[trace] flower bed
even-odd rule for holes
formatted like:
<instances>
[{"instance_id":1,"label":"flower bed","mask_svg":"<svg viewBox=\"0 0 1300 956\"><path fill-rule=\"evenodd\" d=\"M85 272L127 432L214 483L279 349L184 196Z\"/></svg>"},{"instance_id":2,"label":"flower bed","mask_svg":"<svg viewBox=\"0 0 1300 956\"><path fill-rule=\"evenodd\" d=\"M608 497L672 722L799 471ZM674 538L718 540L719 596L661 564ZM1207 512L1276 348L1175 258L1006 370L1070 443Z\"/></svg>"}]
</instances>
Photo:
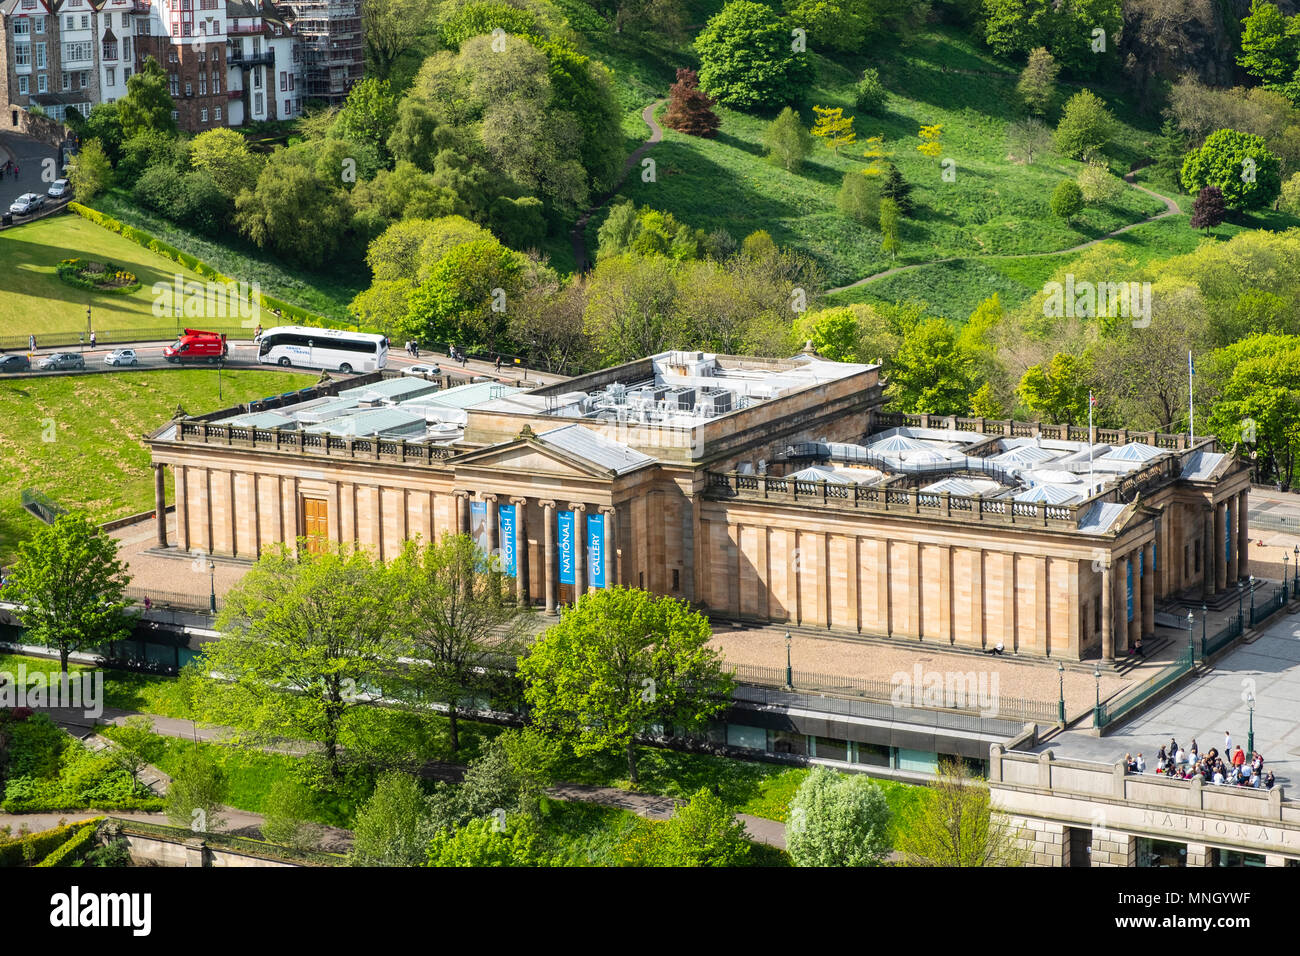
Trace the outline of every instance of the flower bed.
<instances>
[{"instance_id":1,"label":"flower bed","mask_svg":"<svg viewBox=\"0 0 1300 956\"><path fill-rule=\"evenodd\" d=\"M142 285L135 274L120 268L110 262L99 262L75 258L61 260L56 267L57 273L62 280L77 287L95 291L116 294L129 294L139 290Z\"/></svg>"}]
</instances>

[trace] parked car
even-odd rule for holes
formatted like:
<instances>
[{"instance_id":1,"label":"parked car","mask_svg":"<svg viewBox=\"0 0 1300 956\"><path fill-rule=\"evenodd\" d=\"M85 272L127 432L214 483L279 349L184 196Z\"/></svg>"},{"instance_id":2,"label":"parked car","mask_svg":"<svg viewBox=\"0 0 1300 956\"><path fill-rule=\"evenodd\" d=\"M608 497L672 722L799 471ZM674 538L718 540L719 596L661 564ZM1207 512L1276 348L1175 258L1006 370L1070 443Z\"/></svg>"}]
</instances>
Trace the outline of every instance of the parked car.
<instances>
[{"instance_id":1,"label":"parked car","mask_svg":"<svg viewBox=\"0 0 1300 956\"><path fill-rule=\"evenodd\" d=\"M46 197L33 193L26 193L17 198L8 209L11 214L24 215L36 212L44 206Z\"/></svg>"},{"instance_id":2,"label":"parked car","mask_svg":"<svg viewBox=\"0 0 1300 956\"><path fill-rule=\"evenodd\" d=\"M113 351L106 355L104 360L106 365L115 366L133 366L138 364L138 358L135 350L128 348L121 348Z\"/></svg>"},{"instance_id":3,"label":"parked car","mask_svg":"<svg viewBox=\"0 0 1300 956\"><path fill-rule=\"evenodd\" d=\"M65 179L60 179L53 182L47 191L47 195L52 198L60 198L70 193L71 189L69 180Z\"/></svg>"},{"instance_id":4,"label":"parked car","mask_svg":"<svg viewBox=\"0 0 1300 956\"><path fill-rule=\"evenodd\" d=\"M62 352L49 354L40 359L37 364L38 370L52 370L85 369L85 364L83 357L76 353Z\"/></svg>"},{"instance_id":5,"label":"parked car","mask_svg":"<svg viewBox=\"0 0 1300 956\"><path fill-rule=\"evenodd\" d=\"M0 356L0 373L9 373L26 371L30 369L31 365L30 361L25 355L12 354Z\"/></svg>"},{"instance_id":6,"label":"parked car","mask_svg":"<svg viewBox=\"0 0 1300 956\"><path fill-rule=\"evenodd\" d=\"M437 376L441 374L440 366L436 364L431 365L425 364L416 364L403 369L401 374L406 375L433 376Z\"/></svg>"}]
</instances>

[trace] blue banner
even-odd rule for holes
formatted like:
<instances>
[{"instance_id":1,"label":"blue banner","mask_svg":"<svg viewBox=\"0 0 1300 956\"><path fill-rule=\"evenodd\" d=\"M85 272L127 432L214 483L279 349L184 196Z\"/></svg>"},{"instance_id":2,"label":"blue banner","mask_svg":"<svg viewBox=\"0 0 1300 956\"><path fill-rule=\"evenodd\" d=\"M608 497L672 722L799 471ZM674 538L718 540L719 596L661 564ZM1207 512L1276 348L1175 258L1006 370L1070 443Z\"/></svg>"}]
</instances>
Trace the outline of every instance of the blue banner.
<instances>
[{"instance_id":1,"label":"blue banner","mask_svg":"<svg viewBox=\"0 0 1300 956\"><path fill-rule=\"evenodd\" d=\"M1127 609L1127 620L1131 622L1133 619L1133 563L1131 559L1126 564Z\"/></svg>"},{"instance_id":2,"label":"blue banner","mask_svg":"<svg viewBox=\"0 0 1300 956\"><path fill-rule=\"evenodd\" d=\"M587 556L589 585L594 588L604 588L606 584L605 557L604 548L604 516L600 514L592 514L587 519L587 531L588 545Z\"/></svg>"},{"instance_id":3,"label":"blue banner","mask_svg":"<svg viewBox=\"0 0 1300 956\"><path fill-rule=\"evenodd\" d=\"M501 505L498 507L501 563L503 572L513 578L517 573L516 542L516 518L514 505Z\"/></svg>"},{"instance_id":4,"label":"blue banner","mask_svg":"<svg viewBox=\"0 0 1300 956\"><path fill-rule=\"evenodd\" d=\"M558 520L559 583L566 584L574 584L574 513L570 511L559 511L557 514Z\"/></svg>"},{"instance_id":5,"label":"blue banner","mask_svg":"<svg viewBox=\"0 0 1300 956\"><path fill-rule=\"evenodd\" d=\"M491 554L491 545L487 517L487 503L483 501L470 501L470 533L472 539L480 550L485 554Z\"/></svg>"}]
</instances>

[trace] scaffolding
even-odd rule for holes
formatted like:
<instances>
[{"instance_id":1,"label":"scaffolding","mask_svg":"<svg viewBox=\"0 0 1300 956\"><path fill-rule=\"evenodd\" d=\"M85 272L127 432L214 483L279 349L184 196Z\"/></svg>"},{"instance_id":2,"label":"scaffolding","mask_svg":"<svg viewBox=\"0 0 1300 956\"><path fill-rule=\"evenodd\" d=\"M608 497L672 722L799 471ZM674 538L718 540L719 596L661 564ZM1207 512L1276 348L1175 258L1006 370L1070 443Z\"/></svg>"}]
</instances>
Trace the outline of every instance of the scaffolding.
<instances>
[{"instance_id":1,"label":"scaffolding","mask_svg":"<svg viewBox=\"0 0 1300 956\"><path fill-rule=\"evenodd\" d=\"M338 103L345 99L354 84L362 78L364 71L364 56L360 0L288 0L281 4L286 22L297 36L302 53L303 80L306 98Z\"/></svg>"}]
</instances>

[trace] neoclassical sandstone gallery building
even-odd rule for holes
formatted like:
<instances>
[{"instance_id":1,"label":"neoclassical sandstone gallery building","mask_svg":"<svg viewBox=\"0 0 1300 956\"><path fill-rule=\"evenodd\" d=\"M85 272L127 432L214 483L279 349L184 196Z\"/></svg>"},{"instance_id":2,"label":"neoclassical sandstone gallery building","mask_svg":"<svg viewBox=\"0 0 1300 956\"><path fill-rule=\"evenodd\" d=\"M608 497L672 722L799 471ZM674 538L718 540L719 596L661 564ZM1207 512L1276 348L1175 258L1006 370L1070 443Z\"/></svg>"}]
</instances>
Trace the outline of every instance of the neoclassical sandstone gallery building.
<instances>
[{"instance_id":1,"label":"neoclassical sandstone gallery building","mask_svg":"<svg viewBox=\"0 0 1300 956\"><path fill-rule=\"evenodd\" d=\"M827 362L808 352L787 361L672 351L528 392L492 382L461 384L380 373L208 414L179 416L150 435L160 516L170 467L177 505L176 542L159 520L158 548L250 559L273 542L355 542L387 558L408 538L464 530L499 554L522 600L551 611L583 588L622 583L688 599L718 616L984 648L1037 657L1113 659L1154 627L1157 604L1181 596L1209 597L1247 575L1248 466L1207 438L1053 425L891 413L885 408L878 366Z\"/></svg>"}]
</instances>

